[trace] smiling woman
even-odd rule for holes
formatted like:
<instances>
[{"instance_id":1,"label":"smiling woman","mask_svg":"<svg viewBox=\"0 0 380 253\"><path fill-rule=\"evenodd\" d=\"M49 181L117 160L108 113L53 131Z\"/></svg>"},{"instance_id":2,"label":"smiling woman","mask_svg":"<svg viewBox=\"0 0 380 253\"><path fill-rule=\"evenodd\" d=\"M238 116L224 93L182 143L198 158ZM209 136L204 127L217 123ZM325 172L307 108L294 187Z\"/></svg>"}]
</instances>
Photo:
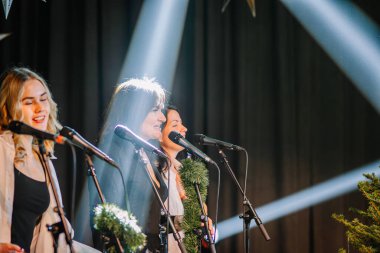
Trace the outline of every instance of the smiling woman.
<instances>
[{"instance_id":1,"label":"smiling woman","mask_svg":"<svg viewBox=\"0 0 380 253\"><path fill-rule=\"evenodd\" d=\"M167 120L162 112L163 107L165 100L165 92L161 85L153 79L145 78L139 79L131 79L121 84L116 88L111 101L106 121L103 128L100 144L100 148L106 152L119 164L126 181L124 188L118 173L103 163L98 161L94 163L97 169L99 181L107 201L115 204L130 211L136 216L138 223L142 228L143 233L147 235L147 242L146 249L151 251L160 250L159 227L161 216L161 210L159 202L153 193L153 185L157 188L159 194L164 202L167 197L167 190L166 185L161 176L156 165L156 158L148 152L141 151L146 167L141 162L132 145L128 142L114 134L115 126L120 124L126 126L146 141L158 141L161 137L161 124ZM98 199L96 189L92 189L94 184L90 183L90 199L92 207L96 206ZM102 248L101 241L96 238L94 242L99 248Z\"/></svg>"},{"instance_id":2,"label":"smiling woman","mask_svg":"<svg viewBox=\"0 0 380 253\"><path fill-rule=\"evenodd\" d=\"M185 139L188 128L184 124L178 110L175 106L169 105L166 110L166 116L167 120L163 126L162 133L162 137L160 142L161 147L170 159L170 163L162 166L161 170L166 184L167 184L169 193L168 200L164 203L169 210L170 214L174 216L174 222L182 237L185 237L184 225L188 227L193 221L189 220L184 222L185 207L182 201L187 202L187 206L191 206L192 202L187 197L183 182L180 174L182 167L181 161L177 160L178 153L184 150L184 148L170 140L169 135L172 131L176 131L182 135ZM193 232L193 229L189 229L192 231L186 231L193 239L186 237L185 242L188 252L198 252L196 247L198 240ZM181 252L172 233L170 233L168 237L168 248L170 253ZM200 210L198 205L196 209L192 208L192 210L186 208L187 216L196 217L195 223L197 223L200 216ZM214 235L214 231L212 228L212 220L208 219L209 223L210 233ZM196 243L186 243L186 241L190 242L193 241ZM207 205L203 206L207 211ZM201 226L201 221L197 226L197 227Z\"/></svg>"},{"instance_id":3,"label":"smiling woman","mask_svg":"<svg viewBox=\"0 0 380 253\"><path fill-rule=\"evenodd\" d=\"M3 74L0 92L0 197L0 244L0 253L5 252L53 252L53 238L45 225L59 222L60 218L54 210L57 204L52 192L52 184L54 184L57 191L59 201L62 202L57 178L52 164L49 160L52 178L52 182L45 178L46 173L40 161L41 155L33 136L14 134L5 127L13 120L18 120L40 130L55 134L61 126L57 119L57 107L45 82L39 75L26 68L12 68ZM61 235L58 245L58 252L68 252L71 250ZM76 252L91 252L93 249L75 242L73 246ZM50 159L54 149L54 143L45 139L44 143ZM69 227L69 233L73 233L70 225Z\"/></svg>"},{"instance_id":4,"label":"smiling woman","mask_svg":"<svg viewBox=\"0 0 380 253\"><path fill-rule=\"evenodd\" d=\"M45 88L39 80L33 79L29 79L24 84L24 88L22 94L21 105L22 103L22 115L21 120L25 123L37 129L45 131L47 127L48 117L50 113L50 105L47 98L48 97L47 92Z\"/></svg>"},{"instance_id":5,"label":"smiling woman","mask_svg":"<svg viewBox=\"0 0 380 253\"><path fill-rule=\"evenodd\" d=\"M19 120L36 128L42 130L55 134L61 126L57 119L57 106L53 99L50 91L45 81L41 76L26 68L12 68L3 74L2 79L1 77L2 83L0 94L0 131L3 132L8 124L13 120ZM46 140L45 144L49 152L53 152L54 143Z\"/></svg>"}]
</instances>

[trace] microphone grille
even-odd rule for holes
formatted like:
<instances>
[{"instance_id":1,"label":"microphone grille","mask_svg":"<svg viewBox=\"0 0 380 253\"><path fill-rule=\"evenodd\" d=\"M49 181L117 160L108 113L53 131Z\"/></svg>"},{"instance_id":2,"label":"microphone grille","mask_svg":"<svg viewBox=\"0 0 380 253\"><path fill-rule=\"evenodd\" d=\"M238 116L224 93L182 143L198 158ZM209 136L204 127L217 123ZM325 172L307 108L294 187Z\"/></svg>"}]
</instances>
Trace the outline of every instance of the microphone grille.
<instances>
[{"instance_id":1,"label":"microphone grille","mask_svg":"<svg viewBox=\"0 0 380 253\"><path fill-rule=\"evenodd\" d=\"M123 132L124 134L123 128L119 125L117 125L114 129L114 133L119 137L123 138L124 136Z\"/></svg>"},{"instance_id":2,"label":"microphone grille","mask_svg":"<svg viewBox=\"0 0 380 253\"><path fill-rule=\"evenodd\" d=\"M11 121L8 126L8 129L12 131L13 132L20 134L21 132L22 123L18 121Z\"/></svg>"},{"instance_id":3,"label":"microphone grille","mask_svg":"<svg viewBox=\"0 0 380 253\"><path fill-rule=\"evenodd\" d=\"M8 126L8 129L15 133L20 134L28 134L33 135L36 129L20 121L11 121Z\"/></svg>"},{"instance_id":4,"label":"microphone grille","mask_svg":"<svg viewBox=\"0 0 380 253\"><path fill-rule=\"evenodd\" d=\"M169 139L178 144L180 138L182 138L182 136L179 132L175 131L171 131L168 136L169 138Z\"/></svg>"},{"instance_id":5,"label":"microphone grille","mask_svg":"<svg viewBox=\"0 0 380 253\"><path fill-rule=\"evenodd\" d=\"M117 125L114 129L114 133L119 137L126 140L131 141L133 140L133 136L134 136L133 132L127 127L123 125Z\"/></svg>"},{"instance_id":6,"label":"microphone grille","mask_svg":"<svg viewBox=\"0 0 380 253\"><path fill-rule=\"evenodd\" d=\"M74 131L74 130L67 126L65 126L60 130L59 134L63 136L70 139L73 139Z\"/></svg>"},{"instance_id":7,"label":"microphone grille","mask_svg":"<svg viewBox=\"0 0 380 253\"><path fill-rule=\"evenodd\" d=\"M204 139L206 136L202 134L194 134L195 140L198 144L202 145L204 141Z\"/></svg>"}]
</instances>

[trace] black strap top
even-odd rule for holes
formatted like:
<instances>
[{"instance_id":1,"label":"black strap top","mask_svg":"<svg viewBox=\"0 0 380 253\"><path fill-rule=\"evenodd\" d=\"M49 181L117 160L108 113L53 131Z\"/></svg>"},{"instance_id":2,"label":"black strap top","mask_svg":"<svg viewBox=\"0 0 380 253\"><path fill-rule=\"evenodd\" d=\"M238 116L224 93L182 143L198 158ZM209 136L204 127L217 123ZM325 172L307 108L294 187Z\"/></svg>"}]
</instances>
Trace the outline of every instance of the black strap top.
<instances>
[{"instance_id":1,"label":"black strap top","mask_svg":"<svg viewBox=\"0 0 380 253\"><path fill-rule=\"evenodd\" d=\"M33 237L33 233L35 225L38 224L40 217L48 207L50 203L50 198L48 188L46 182L37 181L23 174L15 168L15 183L14 196L11 231L11 242L16 244L25 249L26 253L30 251L30 245Z\"/></svg>"}]
</instances>

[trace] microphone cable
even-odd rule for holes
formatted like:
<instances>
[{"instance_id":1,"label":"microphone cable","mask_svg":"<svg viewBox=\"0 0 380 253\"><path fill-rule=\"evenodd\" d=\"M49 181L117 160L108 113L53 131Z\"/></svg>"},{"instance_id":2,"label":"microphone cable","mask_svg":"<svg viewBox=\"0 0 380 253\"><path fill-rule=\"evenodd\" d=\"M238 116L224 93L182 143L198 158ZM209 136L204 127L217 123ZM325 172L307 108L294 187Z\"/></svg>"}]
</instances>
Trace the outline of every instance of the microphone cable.
<instances>
[{"instance_id":1,"label":"microphone cable","mask_svg":"<svg viewBox=\"0 0 380 253\"><path fill-rule=\"evenodd\" d=\"M214 224L215 229L214 234L215 235L211 236L215 238L207 238L210 240L212 239L215 245L217 237L217 229L219 209L220 188L220 186L221 176L220 169L217 163L212 160L211 164L217 169L217 187L215 208L215 215ZM207 230L208 227L208 224L205 224ZM209 214L206 215L209 216ZM211 225L212 227L212 224Z\"/></svg>"},{"instance_id":2,"label":"microphone cable","mask_svg":"<svg viewBox=\"0 0 380 253\"><path fill-rule=\"evenodd\" d=\"M217 186L216 203L215 220L215 228L214 235L212 239L214 242L215 244L216 242L217 232L218 214L219 203L220 191L220 170L219 166L215 163L212 164L217 168L218 175L217 182Z\"/></svg>"},{"instance_id":3,"label":"microphone cable","mask_svg":"<svg viewBox=\"0 0 380 253\"><path fill-rule=\"evenodd\" d=\"M246 163L245 170L245 174L244 185L243 197L244 201L246 198L246 194L247 178L248 170L249 156L247 150L243 148L243 149L245 156L246 160L245 165Z\"/></svg>"},{"instance_id":4,"label":"microphone cable","mask_svg":"<svg viewBox=\"0 0 380 253\"><path fill-rule=\"evenodd\" d=\"M246 149L245 148L243 149L245 156L246 161L245 164L245 175L244 182L243 199L243 207L242 205L243 210L242 212L244 216L246 211L246 206L244 204L247 198L246 197L247 178L248 171L249 155ZM243 221L243 231L245 231L245 224ZM245 233L244 232L244 237L248 236Z\"/></svg>"},{"instance_id":5,"label":"microphone cable","mask_svg":"<svg viewBox=\"0 0 380 253\"><path fill-rule=\"evenodd\" d=\"M70 212L71 222L73 225L74 227L75 223L75 217L74 213L75 211L76 197L75 193L76 195L77 176L77 159L75 146L70 142L66 142L69 144L72 155L72 182L71 201L71 205Z\"/></svg>"}]
</instances>

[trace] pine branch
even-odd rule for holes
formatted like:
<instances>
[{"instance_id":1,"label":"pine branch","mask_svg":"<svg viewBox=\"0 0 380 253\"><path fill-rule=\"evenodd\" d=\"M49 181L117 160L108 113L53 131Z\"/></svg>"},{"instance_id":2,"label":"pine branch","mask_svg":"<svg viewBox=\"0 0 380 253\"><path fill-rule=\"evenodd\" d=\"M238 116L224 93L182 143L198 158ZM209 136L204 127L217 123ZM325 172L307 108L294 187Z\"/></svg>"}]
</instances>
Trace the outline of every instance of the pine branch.
<instances>
[{"instance_id":1,"label":"pine branch","mask_svg":"<svg viewBox=\"0 0 380 253\"><path fill-rule=\"evenodd\" d=\"M374 174L363 174L368 180L359 182L358 187L363 196L368 202L368 206L367 210L362 210L351 208L349 209L360 216L362 220L361 222L358 217L350 221L345 218L343 214L333 214L332 217L336 220L344 225L347 229L346 235L351 245L352 245L362 253L371 253L380 252L380 179ZM346 251L340 248L339 252L344 252Z\"/></svg>"},{"instance_id":2,"label":"pine branch","mask_svg":"<svg viewBox=\"0 0 380 253\"><path fill-rule=\"evenodd\" d=\"M184 214L184 221L182 227L185 232L184 244L188 252L193 253L199 253L199 245L200 241L197 236L194 232L194 230L199 230L201 222L200 220L201 212L194 184L196 183L199 185L199 189L203 204L206 200L207 196L207 188L209 184L208 176L208 172L206 168L205 164L199 161L190 159L185 159L181 161L182 167L179 173L186 193L187 198L183 201L185 213Z\"/></svg>"},{"instance_id":3,"label":"pine branch","mask_svg":"<svg viewBox=\"0 0 380 253\"><path fill-rule=\"evenodd\" d=\"M94 228L99 231L107 237L111 237L113 235L120 239L123 246L126 252L134 252L142 249L146 242L146 236L142 232L141 228L138 226L136 218L131 214L126 211L121 209L115 205L108 203L97 205L94 210ZM108 252L116 252L115 246L111 246L108 250Z\"/></svg>"}]
</instances>

